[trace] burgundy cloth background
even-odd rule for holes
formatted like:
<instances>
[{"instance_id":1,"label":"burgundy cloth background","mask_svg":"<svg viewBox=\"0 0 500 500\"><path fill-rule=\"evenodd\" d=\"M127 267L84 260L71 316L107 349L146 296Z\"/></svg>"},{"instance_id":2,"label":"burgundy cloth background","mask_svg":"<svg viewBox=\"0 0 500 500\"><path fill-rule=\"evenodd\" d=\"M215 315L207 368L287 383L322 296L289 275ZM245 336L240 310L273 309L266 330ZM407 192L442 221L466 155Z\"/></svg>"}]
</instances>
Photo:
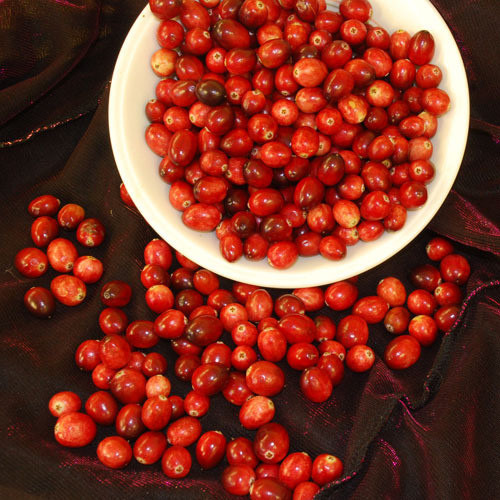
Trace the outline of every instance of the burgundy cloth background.
<instances>
[{"instance_id":1,"label":"burgundy cloth background","mask_svg":"<svg viewBox=\"0 0 500 500\"><path fill-rule=\"evenodd\" d=\"M101 308L97 285L90 285L88 298L81 306L71 309L60 305L49 322L30 317L23 309L22 296L34 282L17 274L12 263L16 251L30 245L28 203L33 197L50 192L64 201L83 204L89 216L100 217L108 231L104 245L90 252L104 261L106 270L101 282L118 278L132 283L136 295L126 311L130 319L153 318L145 305L139 277L144 245L155 236L139 214L121 204L118 191L120 180L111 151L107 125L107 101L109 82L116 56L127 31L146 2L141 0L3 0L0 4L0 208L0 391L0 498L227 498L218 481L222 467L203 473L195 463L188 479L172 482L163 475L158 464L148 467L133 463L121 471L109 471L98 462L94 453L98 440L86 448L75 450L61 448L52 437L54 420L47 410L48 399L59 390L74 390L84 399L94 390L89 375L79 371L72 360L77 345L86 338L101 338L97 320ZM287 427L292 437L291 451L330 452L344 459L346 478L323 489L317 498L394 499L500 498L498 434L500 362L500 302L499 273L500 105L498 51L499 5L491 0L432 0L456 37L466 66L471 94L471 127L464 161L453 190L427 230L394 258L359 278L361 294L372 294L379 279L392 274L407 282L408 268L416 262L425 262L424 245L435 232L453 239L459 252L468 257L473 269L460 322L434 346L424 349L422 358L412 369L399 373L389 372L379 358L369 374L348 373L329 401L320 406L306 402L297 391L298 374L288 370L287 388L275 399L278 420ZM253 435L239 427L236 410L220 396L213 401L213 410L202 420L204 430L220 429L229 437ZM380 325L371 329L370 343L380 356L389 337ZM174 391L184 395L190 388L172 377ZM166 343L156 347L173 362L174 355ZM53 274L49 272L35 283L47 287ZM112 432L103 428L99 438Z\"/></svg>"}]
</instances>

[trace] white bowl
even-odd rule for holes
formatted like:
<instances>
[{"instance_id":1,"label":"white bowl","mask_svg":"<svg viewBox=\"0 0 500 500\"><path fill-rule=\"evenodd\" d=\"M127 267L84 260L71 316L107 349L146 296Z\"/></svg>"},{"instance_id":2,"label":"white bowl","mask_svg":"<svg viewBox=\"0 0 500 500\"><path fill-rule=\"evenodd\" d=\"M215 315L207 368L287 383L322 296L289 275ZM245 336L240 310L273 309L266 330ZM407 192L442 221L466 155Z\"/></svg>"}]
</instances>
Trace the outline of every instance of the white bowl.
<instances>
[{"instance_id":1,"label":"white bowl","mask_svg":"<svg viewBox=\"0 0 500 500\"><path fill-rule=\"evenodd\" d=\"M423 29L429 30L435 38L436 48L433 60L443 71L443 79L440 87L447 91L451 99L451 110L439 119L438 132L433 139L434 151L432 160L436 168L436 176L428 188L428 200L419 210L409 211L406 224L400 231L384 234L378 240L367 243L360 242L347 250L347 256L342 261L331 261L319 256L298 259L290 269L276 270L269 265L266 259L258 262L249 261L243 257L231 264L221 256L217 239L214 233L199 233L184 226L180 213L171 206L168 197L169 186L160 179L158 169L160 158L149 149L145 142L144 133L148 123L145 113L145 105L154 95L158 78L150 69L150 56L159 48L155 36L158 21L146 6L132 27L120 51L112 78L109 107L109 124L112 147L120 175L139 211L158 234L180 252L200 265L230 279L260 286L276 288L291 288L323 285L360 274L387 260L414 239L427 225L443 203L457 175L462 159L467 138L469 118L469 96L466 74L458 48L444 20L428 0L399 0L395 2L372 0L374 22L392 32L398 29L405 29L411 34ZM337 7L331 2L332 10Z\"/></svg>"}]
</instances>

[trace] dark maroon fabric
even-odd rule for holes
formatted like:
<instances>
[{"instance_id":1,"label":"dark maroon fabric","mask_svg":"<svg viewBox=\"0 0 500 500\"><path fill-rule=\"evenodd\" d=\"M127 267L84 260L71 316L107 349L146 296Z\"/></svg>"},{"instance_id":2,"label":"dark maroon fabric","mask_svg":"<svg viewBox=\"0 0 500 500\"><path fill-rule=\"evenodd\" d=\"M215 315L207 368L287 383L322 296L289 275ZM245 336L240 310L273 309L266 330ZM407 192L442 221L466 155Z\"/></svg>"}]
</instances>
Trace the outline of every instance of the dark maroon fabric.
<instances>
[{"instance_id":1,"label":"dark maroon fabric","mask_svg":"<svg viewBox=\"0 0 500 500\"><path fill-rule=\"evenodd\" d=\"M0 211L2 218L0 233L2 271L0 275L0 386L2 395L0 417L0 498L171 498L218 499L227 498L218 481L223 466L204 473L195 463L188 479L176 481L166 479L158 464L148 467L133 463L120 472L104 468L95 457L97 442L76 451L58 446L53 437L54 419L47 410L48 399L59 390L75 390L84 400L94 391L89 374L79 372L72 359L80 341L101 336L97 322L100 310L99 285L90 285L88 297L81 306L70 309L59 305L52 320L38 320L25 313L21 298L34 281L20 276L12 265L17 250L30 245L28 202L39 194L52 193L64 201L84 205L88 215L100 218L108 231L104 245L90 252L105 263L105 274L99 283L118 278L132 284L135 298L125 310L130 319L153 319L145 304L139 276L144 245L155 235L138 213L122 204L119 197L120 180L111 151L107 125L108 86L116 56L126 33L146 2L135 0L5 0L0 3ZM373 294L378 280L387 275L399 276L409 287L407 272L415 262L425 262L424 245L436 233L452 238L458 251L469 259L473 269L459 323L424 353L415 367L402 373L390 372L379 358L368 374L348 373L329 401L321 406L307 402L297 390L299 374L283 366L288 376L286 389L275 399L278 420L286 426L292 437L291 451L306 451L312 456L325 452L336 454L345 462L345 477L323 489L317 498L392 499L491 499L500 497L498 480L500 347L499 226L500 152L498 42L500 11L495 1L432 0L454 33L466 65L471 93L471 126L465 157L456 182L446 202L424 233L389 261L360 277L360 294ZM210 414L202 419L204 430L221 429L228 438L254 434L240 427L236 409L220 396L214 398ZM169 345L160 343L156 348L169 359L173 392L185 395L190 388L172 375L174 356ZM371 328L370 344L380 357L389 338L380 325ZM50 271L35 283L47 287L54 274ZM99 438L112 433L112 429L102 429Z\"/></svg>"}]
</instances>

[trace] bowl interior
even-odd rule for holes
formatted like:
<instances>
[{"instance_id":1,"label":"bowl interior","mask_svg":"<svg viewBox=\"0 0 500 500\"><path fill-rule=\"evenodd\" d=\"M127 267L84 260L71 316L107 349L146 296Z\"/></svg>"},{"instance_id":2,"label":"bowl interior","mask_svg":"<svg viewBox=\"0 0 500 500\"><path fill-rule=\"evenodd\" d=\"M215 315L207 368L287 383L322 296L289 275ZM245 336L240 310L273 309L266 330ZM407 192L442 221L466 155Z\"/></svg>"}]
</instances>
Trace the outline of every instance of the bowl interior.
<instances>
[{"instance_id":1,"label":"bowl interior","mask_svg":"<svg viewBox=\"0 0 500 500\"><path fill-rule=\"evenodd\" d=\"M373 22L385 28L391 33L398 29L405 29L411 34L425 28L432 33L436 42L436 51L432 62L440 66L443 72L441 87L450 95L452 107L449 112L439 119L438 133L433 138L434 151L431 159L436 167L436 176L428 188L428 201L420 209L408 212L407 222L401 231L385 234L376 241L348 247L347 256L341 261L330 261L320 256L299 259L290 269L277 270L268 265L267 260L257 262L249 261L243 257L234 263L229 263L220 255L218 241L214 233L200 233L189 229L182 223L181 214L172 207L168 199L169 186L160 179L158 172L160 158L149 149L143 136L148 123L144 110L148 100L154 97L158 78L150 68L150 57L158 47L155 36L158 21L146 6L132 27L121 49L112 78L109 108L109 123L112 148L120 174L132 199L143 216L156 232L177 250L200 265L230 279L270 288L289 288L317 286L348 278L366 271L389 258L405 246L425 228L442 204L453 184L461 163L466 143L469 118L469 98L466 74L458 48L444 20L428 0L402 0L391 2L390 9L383 0L372 0ZM335 9L333 2L329 2L329 8Z\"/></svg>"}]
</instances>

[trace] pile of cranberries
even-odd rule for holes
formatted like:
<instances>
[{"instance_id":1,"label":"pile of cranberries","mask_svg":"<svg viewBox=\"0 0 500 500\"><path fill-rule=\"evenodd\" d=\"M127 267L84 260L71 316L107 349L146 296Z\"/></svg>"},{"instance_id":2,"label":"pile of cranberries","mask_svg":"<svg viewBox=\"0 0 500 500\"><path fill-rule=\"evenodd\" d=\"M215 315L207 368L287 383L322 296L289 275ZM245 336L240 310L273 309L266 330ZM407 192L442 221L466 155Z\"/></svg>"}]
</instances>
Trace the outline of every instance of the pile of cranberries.
<instances>
[{"instance_id":1,"label":"pile of cranberries","mask_svg":"<svg viewBox=\"0 0 500 500\"><path fill-rule=\"evenodd\" d=\"M24 296L24 303L29 312L40 318L50 318L55 310L55 299L66 306L76 306L84 300L87 293L86 284L96 283L101 277L103 272L103 265L100 260L90 255L79 255L78 249L70 239L59 235L61 229L67 232L76 231L76 242L87 249L100 245L106 236L103 224L97 218L85 218L85 209L77 204L69 203L61 207L59 199L52 195L42 195L32 200L28 207L29 214L36 219L31 224L30 236L35 246L24 248L17 253L14 259L15 269L24 276L30 278L37 278L43 275L51 268L58 273L51 281L50 290L41 286L36 286L29 289Z\"/></svg>"},{"instance_id":2,"label":"pile of cranberries","mask_svg":"<svg viewBox=\"0 0 500 500\"><path fill-rule=\"evenodd\" d=\"M169 198L173 207L182 212L182 220L189 228L200 231L216 231L222 256L231 263L243 256L250 260L266 259L274 268L287 269L301 256L319 255L332 260L344 259L348 245L379 239L383 232L400 230L405 224L407 211L421 207L427 200L427 185L436 174L431 159L438 118L450 108L450 98L439 86L443 71L431 62L435 48L434 38L426 29L411 35L403 29L390 34L384 28L369 24L372 10L368 0L341 0L338 12L328 11L323 0L149 0L150 8L160 21L155 35L160 47L151 57L151 69L161 78L156 85L156 97L146 104L146 113L150 123L145 134L147 145L162 158L159 167L160 178L170 185Z\"/></svg>"},{"instance_id":3,"label":"pile of cranberries","mask_svg":"<svg viewBox=\"0 0 500 500\"><path fill-rule=\"evenodd\" d=\"M329 399L335 386L343 381L345 367L354 372L365 372L372 367L377 357L373 349L368 346L370 325L382 323L393 338L388 343L382 358L390 369L407 369L418 361L422 348L434 343L439 331L447 331L457 319L462 298L462 288L471 273L468 261L456 252L449 241L437 236L428 243L426 251L429 261L412 269L408 277L414 289L408 294L402 281L392 276L381 279L374 295L360 297L355 279L334 283L327 287L302 288L273 297L267 290L235 281L225 290L216 274L195 264L177 251L175 257L180 266L171 271L175 253L164 240L154 238L144 248L144 264L140 276L147 305L155 315L155 320L129 320L123 309L132 299L132 288L122 280L111 281L102 286L100 297L103 305L98 321L104 337L86 340L77 347L75 358L77 366L90 374L97 391L87 397L83 412L81 398L72 391L58 392L49 401L49 410L58 419L54 429L56 440L65 447L87 446L96 438L97 425L113 427L115 432L101 440L97 447L97 456L105 466L123 469L133 458L142 465L159 464L168 478L183 478L190 472L194 457L202 469L212 469L225 460L221 481L226 492L237 495L250 495L251 499L312 499L321 486L342 477L344 464L335 454L327 452L311 457L305 452L289 452L293 445L285 427L275 420L276 409L272 398L281 392L285 384L284 362L300 373L300 389L306 398L318 404ZM252 432L253 439L243 436L228 439L220 430L203 428L203 418L221 395L232 404L243 430ZM172 393L172 375L190 386L182 395ZM177 358L172 367L157 347L165 347L166 340ZM337 323L331 318L341 311L347 311Z\"/></svg>"}]
</instances>

